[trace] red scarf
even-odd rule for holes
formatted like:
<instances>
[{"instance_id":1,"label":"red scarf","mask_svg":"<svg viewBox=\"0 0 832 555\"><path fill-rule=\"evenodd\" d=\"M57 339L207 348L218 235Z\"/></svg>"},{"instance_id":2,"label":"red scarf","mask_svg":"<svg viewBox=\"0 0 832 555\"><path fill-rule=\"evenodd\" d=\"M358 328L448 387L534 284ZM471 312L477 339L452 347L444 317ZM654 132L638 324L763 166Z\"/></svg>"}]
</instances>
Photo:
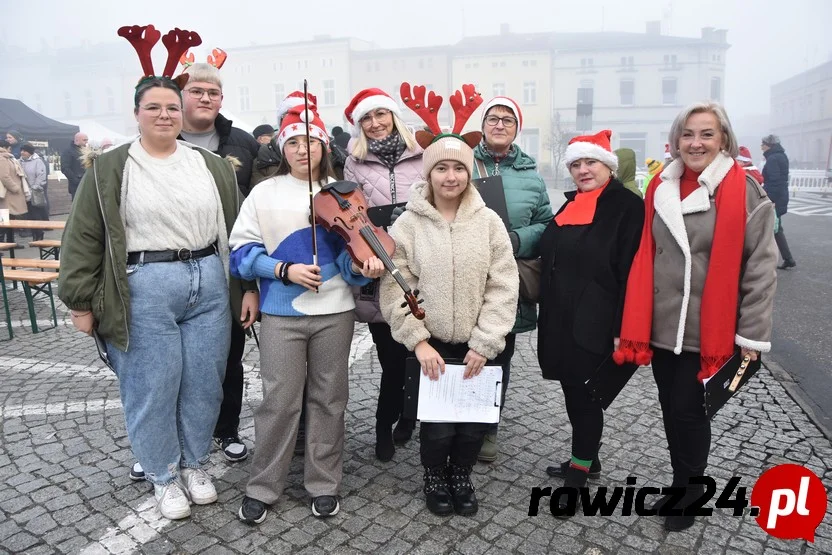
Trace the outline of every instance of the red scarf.
<instances>
[{"instance_id":1,"label":"red scarf","mask_svg":"<svg viewBox=\"0 0 832 555\"><path fill-rule=\"evenodd\" d=\"M554 219L558 226L571 225L587 225L593 222L598 199L610 181L605 184L591 191L585 192L578 192L572 202L567 203L563 210Z\"/></svg>"},{"instance_id":2,"label":"red scarf","mask_svg":"<svg viewBox=\"0 0 832 555\"><path fill-rule=\"evenodd\" d=\"M706 275L700 312L700 348L701 368L697 378L701 381L712 376L734 355L737 314L731 307L737 307L746 217L746 175L736 161L715 191L716 216L708 270ZM653 310L653 277L655 246L653 235L654 202L655 192L663 183L659 175L650 182L645 201L645 218L640 245L634 259L628 279L619 348L612 354L616 363L634 362L643 365L648 364L653 356L650 345Z\"/></svg>"}]
</instances>

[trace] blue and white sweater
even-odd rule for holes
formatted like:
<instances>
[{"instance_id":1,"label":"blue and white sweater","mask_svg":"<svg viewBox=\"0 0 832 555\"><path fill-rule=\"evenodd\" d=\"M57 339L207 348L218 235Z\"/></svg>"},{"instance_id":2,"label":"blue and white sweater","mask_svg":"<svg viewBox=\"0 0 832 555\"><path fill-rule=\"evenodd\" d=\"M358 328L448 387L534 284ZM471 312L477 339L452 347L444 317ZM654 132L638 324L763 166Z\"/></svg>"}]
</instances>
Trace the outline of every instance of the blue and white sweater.
<instances>
[{"instance_id":1,"label":"blue and white sweater","mask_svg":"<svg viewBox=\"0 0 832 555\"><path fill-rule=\"evenodd\" d=\"M310 224L309 195L308 182L288 175L282 175L265 180L253 188L243 204L230 236L229 243L231 248L230 267L232 275L247 280L259 279L261 312L278 316L294 316L335 314L353 310L355 306L350 285L364 286L371 280L353 272L345 241L336 234L325 231L320 225L316 226L319 265L323 282L317 293L293 283L287 286L275 277L275 269L280 262L312 264L312 229ZM314 190L319 191L317 183Z\"/></svg>"}]
</instances>

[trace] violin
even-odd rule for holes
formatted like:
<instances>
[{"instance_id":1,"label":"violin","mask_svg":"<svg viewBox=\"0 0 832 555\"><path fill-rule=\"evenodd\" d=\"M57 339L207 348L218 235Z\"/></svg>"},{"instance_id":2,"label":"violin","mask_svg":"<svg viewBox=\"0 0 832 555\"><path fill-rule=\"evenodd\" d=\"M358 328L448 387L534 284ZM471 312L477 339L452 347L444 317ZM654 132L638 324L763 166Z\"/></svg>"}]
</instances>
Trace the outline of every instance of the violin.
<instances>
[{"instance_id":1,"label":"violin","mask_svg":"<svg viewBox=\"0 0 832 555\"><path fill-rule=\"evenodd\" d=\"M334 231L346 241L348 251L357 266L363 266L364 262L373 256L378 257L403 291L405 300L401 308L409 307L413 316L420 320L424 319L426 313L419 305L423 300L417 300L418 290L412 290L400 273L391 258L395 250L395 240L385 231L371 223L367 215L367 206L366 199L356 183L347 181L337 181L326 185L313 197L313 203L316 222L329 231Z\"/></svg>"}]
</instances>

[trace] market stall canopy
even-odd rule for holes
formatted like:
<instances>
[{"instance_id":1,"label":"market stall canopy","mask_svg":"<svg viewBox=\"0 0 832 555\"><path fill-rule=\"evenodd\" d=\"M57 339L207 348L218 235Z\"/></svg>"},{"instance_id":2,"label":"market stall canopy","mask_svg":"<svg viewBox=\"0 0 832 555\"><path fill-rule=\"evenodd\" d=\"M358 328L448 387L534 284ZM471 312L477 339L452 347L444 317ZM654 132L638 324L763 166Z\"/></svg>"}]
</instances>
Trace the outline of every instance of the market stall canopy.
<instances>
[{"instance_id":1,"label":"market stall canopy","mask_svg":"<svg viewBox=\"0 0 832 555\"><path fill-rule=\"evenodd\" d=\"M73 140L75 135L79 130L78 126L66 124L49 118L35 111L19 100L14 99L0 98L0 131L17 130L22 133L25 141L48 141L50 149L60 151L68 147Z\"/></svg>"}]
</instances>

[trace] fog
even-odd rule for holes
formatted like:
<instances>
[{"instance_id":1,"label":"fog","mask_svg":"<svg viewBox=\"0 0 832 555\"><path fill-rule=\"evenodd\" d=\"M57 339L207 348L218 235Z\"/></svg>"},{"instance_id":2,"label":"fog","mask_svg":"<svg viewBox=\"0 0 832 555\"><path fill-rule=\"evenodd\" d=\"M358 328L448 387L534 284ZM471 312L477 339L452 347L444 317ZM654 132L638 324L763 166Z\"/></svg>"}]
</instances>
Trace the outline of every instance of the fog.
<instances>
[{"instance_id":1,"label":"fog","mask_svg":"<svg viewBox=\"0 0 832 555\"><path fill-rule=\"evenodd\" d=\"M466 36L497 34L501 23L508 23L514 33L553 31L570 32L625 31L643 33L648 20L662 20L662 34L699 38L702 26L728 29L725 101L732 118L769 113L770 85L830 59L832 52L832 36L826 29L832 18L832 2L825 0L758 0L752 3L727 0L676 1L672 0L539 0L460 2L441 0L423 0L417 3L369 0L358 2L322 0L303 5L285 2L228 2L208 0L188 3L152 0L130 3L108 1L23 3L10 0L0 0L0 51L12 56L16 50L39 51L44 45L60 48L119 41L115 31L120 25L152 23L163 31L176 26L199 31L206 54L214 44L225 48L311 39L315 35L349 36L374 42L380 48L451 44ZM136 63L137 74L139 67L134 57L124 63Z\"/></svg>"}]
</instances>

